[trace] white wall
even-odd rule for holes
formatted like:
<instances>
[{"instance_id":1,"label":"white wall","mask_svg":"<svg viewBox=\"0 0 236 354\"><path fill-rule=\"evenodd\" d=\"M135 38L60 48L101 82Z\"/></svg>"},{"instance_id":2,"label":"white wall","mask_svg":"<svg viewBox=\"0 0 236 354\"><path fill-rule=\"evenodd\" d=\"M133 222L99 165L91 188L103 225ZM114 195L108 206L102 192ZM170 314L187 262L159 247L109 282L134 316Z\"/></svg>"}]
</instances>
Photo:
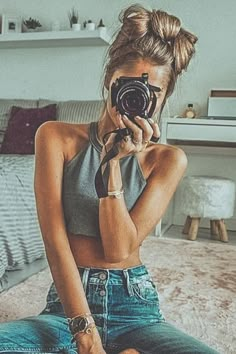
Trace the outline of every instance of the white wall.
<instances>
[{"instance_id":1,"label":"white wall","mask_svg":"<svg viewBox=\"0 0 236 354\"><path fill-rule=\"evenodd\" d=\"M183 26L197 34L199 38L196 55L189 68L188 73L184 74L179 82L177 91L170 101L170 115L180 114L187 103L192 102L198 104L202 115L206 114L207 100L211 88L236 89L236 70L235 66L236 58L236 28L235 24L236 6L236 0L151 0L138 2L153 9L157 7L179 16L182 20ZM0 49L0 63L1 71L0 98L36 98L41 97L53 99L100 99L100 93L103 61L106 47L76 47L78 48L7 49ZM126 0L82 0L78 1L68 0L19 0L0 0L0 13L13 13L24 17L37 17L42 23L45 30L50 29L52 21L59 20L62 29L69 29L67 13L73 5L79 8L81 22L90 18L97 23L101 17L112 32L117 28L118 23L117 18L120 10L134 2Z\"/></svg>"}]
</instances>

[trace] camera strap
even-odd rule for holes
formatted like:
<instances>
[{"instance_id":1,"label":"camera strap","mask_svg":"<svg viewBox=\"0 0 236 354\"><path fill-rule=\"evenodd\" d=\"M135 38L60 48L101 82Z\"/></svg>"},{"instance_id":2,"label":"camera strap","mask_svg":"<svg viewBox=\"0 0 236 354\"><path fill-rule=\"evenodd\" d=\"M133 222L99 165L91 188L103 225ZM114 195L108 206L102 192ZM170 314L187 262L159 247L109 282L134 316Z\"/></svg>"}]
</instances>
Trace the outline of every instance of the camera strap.
<instances>
[{"instance_id":1,"label":"camera strap","mask_svg":"<svg viewBox=\"0 0 236 354\"><path fill-rule=\"evenodd\" d=\"M122 128L124 129L120 129L114 130L104 135L103 140L103 141L105 145L105 140L107 136L113 133L115 133L116 134L114 144L112 148L108 151L102 160L99 167L98 171L96 172L95 179L95 187L98 197L99 198L103 198L108 196L108 187L109 173L110 171L108 162L113 158L118 155L119 151L117 144L118 143L126 136L130 135L130 130L127 128Z\"/></svg>"},{"instance_id":2,"label":"camera strap","mask_svg":"<svg viewBox=\"0 0 236 354\"><path fill-rule=\"evenodd\" d=\"M148 118L151 118L152 117L156 106L157 100L157 98L155 92L159 92L161 91L160 87L152 86L154 85L149 85L150 91L152 95L152 103L148 113L147 112Z\"/></svg>"}]
</instances>

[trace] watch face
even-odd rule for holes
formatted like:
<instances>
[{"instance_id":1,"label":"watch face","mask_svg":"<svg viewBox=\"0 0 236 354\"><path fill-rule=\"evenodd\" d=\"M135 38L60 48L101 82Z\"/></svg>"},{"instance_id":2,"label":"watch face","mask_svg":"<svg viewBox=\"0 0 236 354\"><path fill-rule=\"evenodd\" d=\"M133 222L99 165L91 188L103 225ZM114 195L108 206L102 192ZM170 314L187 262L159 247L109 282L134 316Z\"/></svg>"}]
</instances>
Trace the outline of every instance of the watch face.
<instances>
[{"instance_id":1,"label":"watch face","mask_svg":"<svg viewBox=\"0 0 236 354\"><path fill-rule=\"evenodd\" d=\"M91 317L87 316L79 316L75 318L74 318L69 321L69 326L70 330L73 335L78 332L87 332L90 328L91 325L94 324L94 320Z\"/></svg>"},{"instance_id":2,"label":"watch face","mask_svg":"<svg viewBox=\"0 0 236 354\"><path fill-rule=\"evenodd\" d=\"M80 331L84 331L86 328L88 323L86 318L84 317L78 317L76 323L76 329Z\"/></svg>"}]
</instances>

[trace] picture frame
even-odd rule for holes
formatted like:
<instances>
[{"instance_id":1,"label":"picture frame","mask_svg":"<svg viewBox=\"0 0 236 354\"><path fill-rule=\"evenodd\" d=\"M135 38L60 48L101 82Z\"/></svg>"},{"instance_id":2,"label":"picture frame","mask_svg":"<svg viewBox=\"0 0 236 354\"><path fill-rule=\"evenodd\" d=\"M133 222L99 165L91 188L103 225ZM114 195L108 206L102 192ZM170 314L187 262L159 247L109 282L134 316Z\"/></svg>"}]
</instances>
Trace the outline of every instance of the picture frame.
<instances>
[{"instance_id":1,"label":"picture frame","mask_svg":"<svg viewBox=\"0 0 236 354\"><path fill-rule=\"evenodd\" d=\"M1 27L1 33L4 34L18 33L22 32L22 21L21 17L14 15L2 14Z\"/></svg>"}]
</instances>

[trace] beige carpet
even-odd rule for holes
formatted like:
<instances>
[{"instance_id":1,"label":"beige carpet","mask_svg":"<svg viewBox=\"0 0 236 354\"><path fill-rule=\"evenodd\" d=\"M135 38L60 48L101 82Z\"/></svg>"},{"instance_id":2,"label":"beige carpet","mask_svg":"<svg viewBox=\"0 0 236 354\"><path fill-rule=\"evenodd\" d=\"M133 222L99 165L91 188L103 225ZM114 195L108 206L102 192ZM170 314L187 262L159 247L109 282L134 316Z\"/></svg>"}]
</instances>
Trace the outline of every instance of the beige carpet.
<instances>
[{"instance_id":1,"label":"beige carpet","mask_svg":"<svg viewBox=\"0 0 236 354\"><path fill-rule=\"evenodd\" d=\"M236 246L216 242L212 243L197 241L193 242L183 240L149 237L144 243L142 247L143 260L149 267L159 291L162 310L168 321L217 349L221 354L236 354ZM48 270L45 270L0 295L0 322L38 313L44 306L46 293L51 280Z\"/></svg>"}]
</instances>

